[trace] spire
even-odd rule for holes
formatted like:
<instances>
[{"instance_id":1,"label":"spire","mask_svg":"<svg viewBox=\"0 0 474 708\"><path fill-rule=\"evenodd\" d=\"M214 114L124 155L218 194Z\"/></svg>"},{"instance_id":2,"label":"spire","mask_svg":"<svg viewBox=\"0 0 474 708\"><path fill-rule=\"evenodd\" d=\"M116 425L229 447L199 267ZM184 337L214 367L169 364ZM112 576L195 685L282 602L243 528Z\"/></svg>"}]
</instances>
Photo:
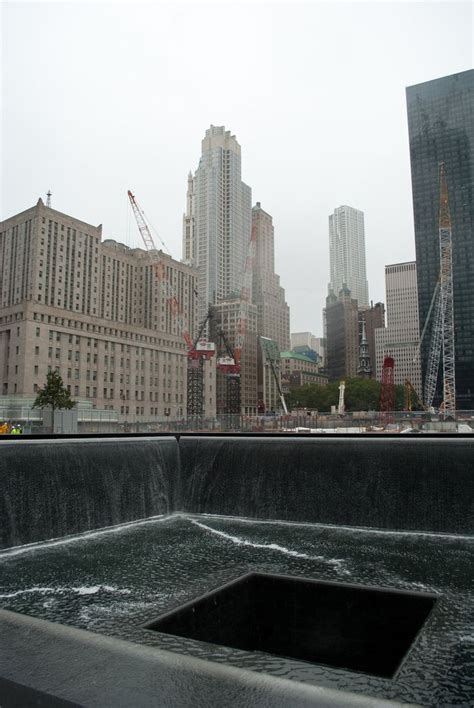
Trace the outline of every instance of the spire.
<instances>
[{"instance_id":1,"label":"spire","mask_svg":"<svg viewBox=\"0 0 474 708\"><path fill-rule=\"evenodd\" d=\"M371 377L372 370L369 351L365 325L365 318L362 318L362 332L359 347L359 358L358 375L360 378L367 379Z\"/></svg>"},{"instance_id":2,"label":"spire","mask_svg":"<svg viewBox=\"0 0 474 708\"><path fill-rule=\"evenodd\" d=\"M51 208L51 198L52 194L50 190L49 189L46 196L47 196L46 206L50 208Z\"/></svg>"}]
</instances>

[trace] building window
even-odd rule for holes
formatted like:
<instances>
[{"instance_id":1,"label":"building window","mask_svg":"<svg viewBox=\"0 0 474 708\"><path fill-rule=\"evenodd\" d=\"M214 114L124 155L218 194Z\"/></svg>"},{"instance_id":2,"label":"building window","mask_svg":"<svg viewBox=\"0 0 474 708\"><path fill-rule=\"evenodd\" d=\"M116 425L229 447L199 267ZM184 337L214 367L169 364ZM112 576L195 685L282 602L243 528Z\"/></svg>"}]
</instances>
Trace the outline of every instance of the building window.
<instances>
[{"instance_id":1,"label":"building window","mask_svg":"<svg viewBox=\"0 0 474 708\"><path fill-rule=\"evenodd\" d=\"M36 336L39 337L40 335L40 327L36 327Z\"/></svg>"},{"instance_id":2,"label":"building window","mask_svg":"<svg viewBox=\"0 0 474 708\"><path fill-rule=\"evenodd\" d=\"M35 355L39 355L39 346L35 346Z\"/></svg>"}]
</instances>

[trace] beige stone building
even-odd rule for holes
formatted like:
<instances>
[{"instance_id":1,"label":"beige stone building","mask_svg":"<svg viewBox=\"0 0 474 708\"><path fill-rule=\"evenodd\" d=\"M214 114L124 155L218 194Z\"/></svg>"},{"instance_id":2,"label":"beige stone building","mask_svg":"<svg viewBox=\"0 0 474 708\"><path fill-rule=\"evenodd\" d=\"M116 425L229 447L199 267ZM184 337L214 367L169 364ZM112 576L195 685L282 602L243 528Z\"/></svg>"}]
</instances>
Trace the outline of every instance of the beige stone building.
<instances>
[{"instance_id":1,"label":"beige stone building","mask_svg":"<svg viewBox=\"0 0 474 708\"><path fill-rule=\"evenodd\" d=\"M386 296L387 308L387 327L377 329L375 333L376 355L376 371L377 379L381 380L384 356L390 356L394 358L394 378L395 384L404 384L406 379L410 380L420 398L422 394L421 364L419 356L419 343L420 337L418 304L417 265L415 261L386 265L385 270Z\"/></svg>"},{"instance_id":2,"label":"beige stone building","mask_svg":"<svg viewBox=\"0 0 474 708\"><path fill-rule=\"evenodd\" d=\"M320 365L312 359L294 351L280 352L281 368L281 374L282 388L284 393L288 393L291 389L298 388L307 384L326 385L328 382L328 378L325 374L321 373Z\"/></svg>"},{"instance_id":3,"label":"beige stone building","mask_svg":"<svg viewBox=\"0 0 474 708\"><path fill-rule=\"evenodd\" d=\"M186 415L187 348L181 332L182 324L174 314L164 289L156 275L152 262L162 260L166 280L172 284L191 334L196 328L196 271L160 252L150 254L141 249L133 249L111 240L101 241L102 229L45 206L41 199L34 207L4 221L0 226L0 382L2 395L32 396L44 384L48 369L58 369L73 398L90 400L95 408L118 411L120 420L143 421L169 417L175 419ZM206 382L206 415L212 415L216 408L212 382Z\"/></svg>"},{"instance_id":4,"label":"beige stone building","mask_svg":"<svg viewBox=\"0 0 474 708\"><path fill-rule=\"evenodd\" d=\"M257 308L257 330L259 335L277 342L281 350L287 350L290 346L290 333L289 308L285 300L285 291L280 284L280 278L275 272L274 237L273 217L261 208L261 203L257 202L252 211L252 227L255 237L255 260L253 270L252 299Z\"/></svg>"}]
</instances>

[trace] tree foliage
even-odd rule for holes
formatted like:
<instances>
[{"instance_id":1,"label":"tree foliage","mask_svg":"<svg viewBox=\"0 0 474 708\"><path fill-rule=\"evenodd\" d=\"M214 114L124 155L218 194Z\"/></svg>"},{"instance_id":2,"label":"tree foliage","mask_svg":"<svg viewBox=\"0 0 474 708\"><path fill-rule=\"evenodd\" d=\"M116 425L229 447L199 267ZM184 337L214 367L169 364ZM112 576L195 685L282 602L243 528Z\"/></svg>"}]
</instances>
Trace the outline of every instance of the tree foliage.
<instances>
[{"instance_id":1,"label":"tree foliage","mask_svg":"<svg viewBox=\"0 0 474 708\"><path fill-rule=\"evenodd\" d=\"M328 413L332 406L338 406L339 398L339 381L323 385L309 384L297 389L292 390L285 398L289 408L305 407ZM380 382L373 379L366 379L352 378L346 380L345 397L345 410L349 412L359 411L380 410L380 396L381 386ZM404 402L404 386L395 386L395 410L403 410Z\"/></svg>"},{"instance_id":2,"label":"tree foliage","mask_svg":"<svg viewBox=\"0 0 474 708\"><path fill-rule=\"evenodd\" d=\"M47 375L46 385L43 388L38 390L37 396L33 404L33 408L43 408L49 406L54 410L59 409L70 409L74 407L75 403L71 398L68 389L64 386L62 378L58 371L50 371Z\"/></svg>"}]
</instances>

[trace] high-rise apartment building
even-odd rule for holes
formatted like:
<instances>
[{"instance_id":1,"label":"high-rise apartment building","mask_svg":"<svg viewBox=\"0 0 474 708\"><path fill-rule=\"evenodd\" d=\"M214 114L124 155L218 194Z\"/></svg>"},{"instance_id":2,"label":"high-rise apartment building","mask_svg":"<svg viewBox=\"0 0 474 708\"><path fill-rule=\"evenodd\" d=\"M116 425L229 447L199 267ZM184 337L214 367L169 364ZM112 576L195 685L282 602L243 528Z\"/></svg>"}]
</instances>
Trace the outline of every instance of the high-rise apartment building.
<instances>
[{"instance_id":1,"label":"high-rise apartment building","mask_svg":"<svg viewBox=\"0 0 474 708\"><path fill-rule=\"evenodd\" d=\"M187 349L165 293L161 289L152 265L152 258L160 258L165 262L166 277L173 287L191 332L196 328L196 305L193 291L197 284L197 271L161 253L150 254L141 249L131 249L112 240L101 241L102 229L45 206L41 199L34 207L4 221L0 226L0 385L2 395L32 397L45 382L48 370L58 369L73 398L89 399L96 408L118 411L121 420L140 421L155 419L163 416L180 417L186 414ZM206 389L207 399L213 394Z\"/></svg>"},{"instance_id":2,"label":"high-rise apartment building","mask_svg":"<svg viewBox=\"0 0 474 708\"><path fill-rule=\"evenodd\" d=\"M330 274L329 290L337 296L342 288L347 287L351 292L352 298L357 300L360 306L368 306L369 302L368 295L368 286L366 274L366 264L364 218L363 212L349 206L339 206L329 217Z\"/></svg>"},{"instance_id":3,"label":"high-rise apartment building","mask_svg":"<svg viewBox=\"0 0 474 708\"><path fill-rule=\"evenodd\" d=\"M187 210L183 222L183 259L198 268L199 320L204 319L209 304L215 304L240 291L246 256L251 234L251 189L241 181L241 148L235 137L222 126L210 126L202 142L202 153L194 178L188 177Z\"/></svg>"},{"instance_id":4,"label":"high-rise apartment building","mask_svg":"<svg viewBox=\"0 0 474 708\"><path fill-rule=\"evenodd\" d=\"M327 358L326 370L330 380L337 380L357 376L359 364L359 313L357 300L352 297L349 288L342 288L337 298L332 290L326 300Z\"/></svg>"},{"instance_id":5,"label":"high-rise apartment building","mask_svg":"<svg viewBox=\"0 0 474 708\"><path fill-rule=\"evenodd\" d=\"M419 396L422 396L421 383L421 367L418 353L420 333L419 328L418 307L417 262L405 262L396 264L386 265L385 270L386 298L387 312L387 327L381 327L375 330L376 352L376 367L377 379L381 380L383 361L385 356L391 356L394 360L394 380L396 384L404 384L406 379L410 380Z\"/></svg>"},{"instance_id":6,"label":"high-rise apartment building","mask_svg":"<svg viewBox=\"0 0 474 708\"><path fill-rule=\"evenodd\" d=\"M455 344L456 400L458 408L474 408L474 290L472 285L474 274L474 69L409 87L406 91L407 101L415 232L420 330L424 327L440 270L438 229L439 191L439 162L445 163L452 227L452 248ZM429 341L423 342L423 377L425 372Z\"/></svg>"},{"instance_id":7,"label":"high-rise apartment building","mask_svg":"<svg viewBox=\"0 0 474 708\"><path fill-rule=\"evenodd\" d=\"M259 201L252 209L252 227L255 238L255 260L253 270L253 282L252 295L253 301L257 308L257 330L259 335L276 341L281 350L288 350L290 342L289 308L285 300L285 292L280 283L280 278L275 272L274 241L274 229L271 215L262 209Z\"/></svg>"}]
</instances>

